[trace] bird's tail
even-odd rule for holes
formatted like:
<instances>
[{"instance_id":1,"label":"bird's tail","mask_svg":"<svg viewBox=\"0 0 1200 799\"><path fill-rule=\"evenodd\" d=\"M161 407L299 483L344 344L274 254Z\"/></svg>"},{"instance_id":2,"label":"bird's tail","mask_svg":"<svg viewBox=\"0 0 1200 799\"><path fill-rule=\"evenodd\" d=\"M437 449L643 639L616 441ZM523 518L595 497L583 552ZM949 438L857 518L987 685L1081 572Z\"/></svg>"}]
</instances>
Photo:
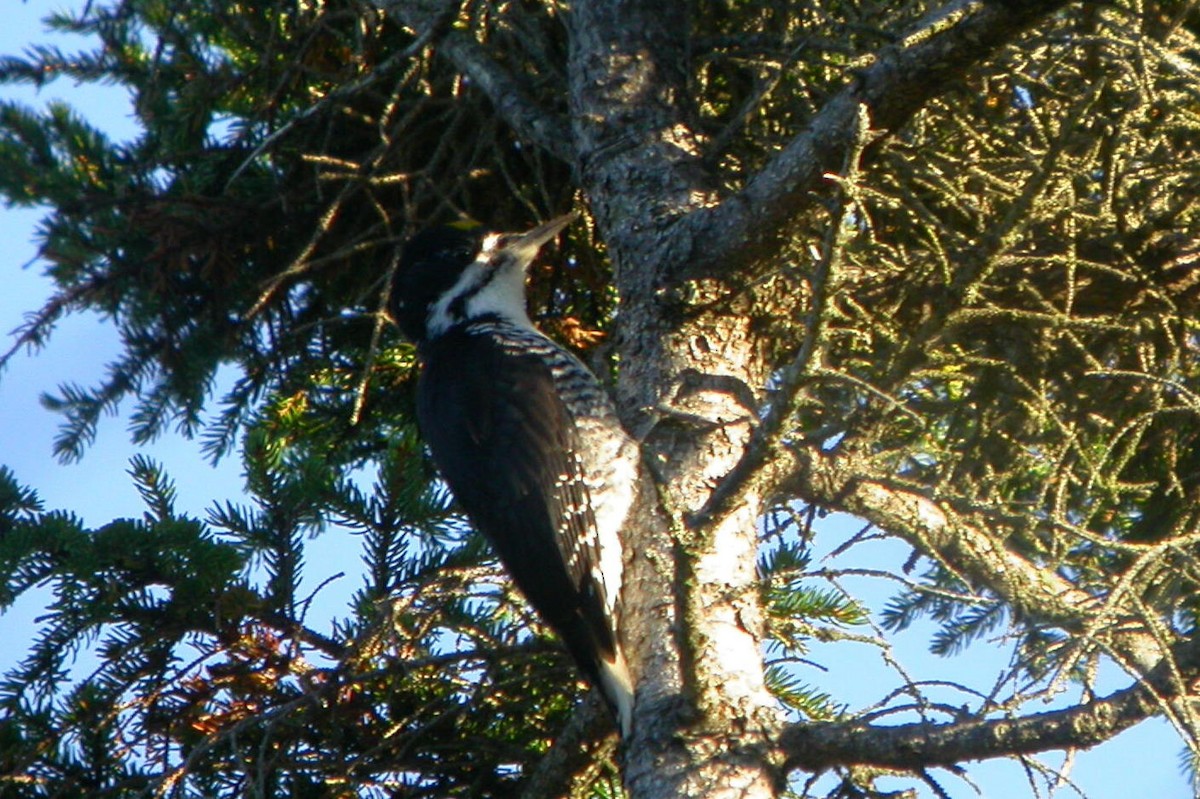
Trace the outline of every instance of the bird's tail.
<instances>
[{"instance_id":1,"label":"bird's tail","mask_svg":"<svg viewBox=\"0 0 1200 799\"><path fill-rule=\"evenodd\" d=\"M627 662L613 633L595 624L587 624L582 617L578 616L556 628L567 649L588 681L598 689L619 728L622 739L628 738L631 731L634 700L634 688Z\"/></svg>"},{"instance_id":2,"label":"bird's tail","mask_svg":"<svg viewBox=\"0 0 1200 799\"><path fill-rule=\"evenodd\" d=\"M612 654L611 660L603 655L599 658L598 679L598 686L617 722L622 739L628 739L632 729L632 720L634 697L631 675L619 645Z\"/></svg>"}]
</instances>

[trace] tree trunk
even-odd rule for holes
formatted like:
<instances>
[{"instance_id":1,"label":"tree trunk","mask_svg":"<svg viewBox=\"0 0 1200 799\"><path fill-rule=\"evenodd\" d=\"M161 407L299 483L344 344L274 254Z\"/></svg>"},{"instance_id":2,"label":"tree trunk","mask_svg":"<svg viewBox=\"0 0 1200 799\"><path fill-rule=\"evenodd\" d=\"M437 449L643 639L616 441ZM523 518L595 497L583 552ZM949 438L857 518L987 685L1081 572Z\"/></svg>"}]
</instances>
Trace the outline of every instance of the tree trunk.
<instances>
[{"instance_id":1,"label":"tree trunk","mask_svg":"<svg viewBox=\"0 0 1200 799\"><path fill-rule=\"evenodd\" d=\"M662 276L682 270L690 249L673 228L676 220L716 199L701 179L697 144L685 120L687 6L686 2L580 2L570 14L572 111L584 187L612 259L622 304L617 333L621 368L618 394L625 422L641 437L656 491L645 491L638 524L628 530L629 570L625 629L639 686L634 736L626 747L626 784L633 797L700 796L768 797L776 794L777 770L760 753L772 750L776 703L765 689L761 654L762 628L755 579L757 502L747 501L710 529L688 529L688 515L703 504L715 483L736 464L749 440L754 410L744 405L750 386L763 386L765 376L745 317L694 313L696 309L726 293L716 284L669 291Z\"/></svg>"}]
</instances>

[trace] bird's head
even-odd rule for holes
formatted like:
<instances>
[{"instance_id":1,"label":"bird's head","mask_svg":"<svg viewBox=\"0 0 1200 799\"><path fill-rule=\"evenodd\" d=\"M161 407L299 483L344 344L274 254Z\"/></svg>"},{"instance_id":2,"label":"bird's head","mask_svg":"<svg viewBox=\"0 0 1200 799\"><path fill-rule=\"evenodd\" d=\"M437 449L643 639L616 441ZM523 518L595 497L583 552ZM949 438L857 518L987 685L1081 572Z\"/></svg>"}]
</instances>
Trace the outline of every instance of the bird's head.
<instances>
[{"instance_id":1,"label":"bird's head","mask_svg":"<svg viewBox=\"0 0 1200 799\"><path fill-rule=\"evenodd\" d=\"M458 324L488 318L532 328L526 311L524 285L527 268L541 247L575 219L575 214L568 214L551 220L526 232L514 234L486 232L479 226L459 224L430 228L414 236L405 247L391 289L389 310L404 334L417 343L433 340Z\"/></svg>"}]
</instances>

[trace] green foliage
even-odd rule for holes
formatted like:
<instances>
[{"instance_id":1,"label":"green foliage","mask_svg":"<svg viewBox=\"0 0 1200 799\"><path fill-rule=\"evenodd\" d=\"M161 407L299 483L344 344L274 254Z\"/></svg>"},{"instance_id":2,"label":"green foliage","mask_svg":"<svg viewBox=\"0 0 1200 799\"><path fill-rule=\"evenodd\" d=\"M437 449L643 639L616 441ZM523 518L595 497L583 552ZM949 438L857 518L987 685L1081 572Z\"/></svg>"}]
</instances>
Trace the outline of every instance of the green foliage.
<instances>
[{"instance_id":1,"label":"green foliage","mask_svg":"<svg viewBox=\"0 0 1200 799\"><path fill-rule=\"evenodd\" d=\"M157 0L113 0L48 18L51 29L85 37L81 53L37 44L0 60L0 81L42 83L55 79L116 84L131 96L139 134L115 143L66 106L0 106L0 192L10 203L51 209L39 230L39 253L58 291L20 331L11 351L45 344L62 315L90 309L114 321L124 349L97 386L65 384L43 401L65 419L55 450L63 459L77 459L94 439L99 421L128 402L133 440L147 442L169 427L197 437L211 460L241 454L248 496L214 505L204 523L174 515L172 486L152 463L138 459L130 470L149 508L146 518L88 531L66 514L42 512L31 492L5 480L4 603L44 585L52 602L28 659L5 680L4 774L38 775L21 791L106 795L327 795L331 784L369 795L507 792L563 722L578 689L573 670L512 594L480 540L452 512L411 425L412 348L383 338L382 287L400 240L421 224L466 213L499 225L519 225L564 205L572 190L567 169L524 147L496 124L477 125L488 105L426 47L414 48L413 32L358 2L259 5L217 0L182 5ZM312 627L307 542L317 535L338 535L363 552L364 580L348 617ZM581 330L580 344L614 298L601 277L602 249L584 246L573 261L571 279L546 274L539 303L563 330ZM214 415L208 407L217 378L233 380ZM552 94L562 76L549 72L540 91ZM106 776L101 784L76 773L85 765ZM497 28L496 43L521 41L509 29ZM557 32L543 10L535 26ZM98 661L94 674L70 665Z\"/></svg>"},{"instance_id":2,"label":"green foliage","mask_svg":"<svg viewBox=\"0 0 1200 799\"><path fill-rule=\"evenodd\" d=\"M927 578L931 583L956 588L956 593L937 593L921 590L910 590L895 597L883 611L881 620L884 628L897 631L905 629L919 616L927 615L941 624L931 643L931 651L938 655L951 655L960 652L972 642L994 632L1007 621L1008 615L1004 604L992 601L980 600L974 605L965 604L962 599L969 595L964 586L951 576L932 574Z\"/></svg>"},{"instance_id":3,"label":"green foliage","mask_svg":"<svg viewBox=\"0 0 1200 799\"><path fill-rule=\"evenodd\" d=\"M41 511L37 497L7 472L0 473L0 574L5 608L28 592L36 599L49 594L47 611L25 659L0 682L0 758L5 774L31 777L28 785L6 779L5 795L140 796L157 789L173 795L212 795L243 791L254 774L256 795L322 795L331 778L381 796L404 786L442 796L469 784L491 793L520 778L506 765L534 760L571 710L575 673L556 646L528 637L535 624L505 587L480 540L453 517L444 491L432 484L415 436L399 436L368 490L352 479L331 483L274 433L256 428L248 435L283 451L276 460L265 456L267 446L247 449L253 507L214 507L207 524L174 514L174 483L150 460L136 457L130 471L148 507L142 520L120 520L91 531L66 514ZM364 540L365 582L355 599L356 615L323 631L306 624L312 598L300 595L305 541L331 521Z\"/></svg>"},{"instance_id":4,"label":"green foliage","mask_svg":"<svg viewBox=\"0 0 1200 799\"><path fill-rule=\"evenodd\" d=\"M996 64L929 105L902 133L885 142L848 195L854 224L837 252L836 297L825 320L822 360L802 392L795 434L843 432L879 474L948 507L1038 568L1056 571L1093 596L1108 597L1115 587L1137 593L1147 625L1168 636L1191 630L1196 609L1197 445L1194 422L1200 385L1198 265L1200 230L1196 81L1175 79L1159 42L1176 35L1190 42L1196 34L1196 16L1166 2L1135 9L1122 5L1059 13L1021 47L1003 52ZM991 633L1011 632L1031 646L1049 643L1038 625L937 562L890 606L884 621L896 631L924 613L940 625L931 647L947 655ZM1058 667L1071 671L1080 649L1062 645L1027 655L1041 674Z\"/></svg>"},{"instance_id":5,"label":"green foliage","mask_svg":"<svg viewBox=\"0 0 1200 799\"><path fill-rule=\"evenodd\" d=\"M459 109L446 105L458 87L454 75L421 57L408 62L383 57L413 44L411 34L389 19L364 31L354 3L324 4L321 9L252 8L225 0L191 4L185 9L147 0L92 4L78 17L55 15L51 27L92 38L96 49L75 54L38 46L0 61L0 81L43 81L56 77L117 84L130 92L141 132L134 141L114 143L61 104L39 111L11 104L0 107L0 193L13 203L54 208L40 230L40 254L60 290L22 330L17 344L42 345L61 314L90 308L114 319L125 351L98 386L64 385L45 402L67 418L56 450L65 459L78 458L94 437L98 419L132 397L134 440L149 441L170 425L191 436L205 427L202 412L220 366L234 364L242 378L225 400L219 423L204 432L213 458L225 456L237 442L237 429L265 393L285 391L323 369L332 376L363 374L363 344L378 325L379 291L401 237L433 216L472 212L496 224L526 223L530 198L513 197L507 177L479 166L495 150L440 149L446 116L468 117L479 109L478 97ZM564 196L566 171L545 165L536 154L512 149L502 131L489 132L512 161L504 169L542 177L542 198ZM578 302L559 296L558 314L611 301L605 294L578 293ZM477 199L445 208L445 183ZM341 104L321 101L349 83L361 90ZM381 128L406 144L382 149L376 138ZM576 260L579 272L597 269L595 256Z\"/></svg>"},{"instance_id":6,"label":"green foliage","mask_svg":"<svg viewBox=\"0 0 1200 799\"><path fill-rule=\"evenodd\" d=\"M240 617L231 613L248 589L239 577L244 561L234 546L216 539L202 524L172 513L173 487L150 461L138 459L131 470L150 511L144 520L118 520L95 530L85 530L77 520L60 512L42 512L32 493L18 486L12 474L2 473L5 524L0 529L0 580L5 587L0 608L7 608L25 592L52 594L39 632L19 666L4 676L0 686L4 773L37 777L21 795L38 795L39 780L82 795L138 796L148 782L148 769L127 757L128 738L136 739L143 721L128 703L146 703L180 672L180 658L196 636L221 637L236 629Z\"/></svg>"},{"instance_id":7,"label":"green foliage","mask_svg":"<svg viewBox=\"0 0 1200 799\"><path fill-rule=\"evenodd\" d=\"M837 714L833 699L828 693L808 685L792 665L808 653L810 640L834 640L842 636L845 629L864 625L867 620L867 611L859 601L840 590L816 587L808 570L811 560L809 530L799 525L794 515L784 509L777 509L767 516L767 540L759 557L758 572L761 582L761 600L765 611L772 654L779 653L779 660L768 665L766 679L768 689L788 708L812 719L829 720Z\"/></svg>"},{"instance_id":8,"label":"green foliage","mask_svg":"<svg viewBox=\"0 0 1200 799\"><path fill-rule=\"evenodd\" d=\"M801 713L808 718L816 720L829 720L836 717L838 710L835 706L832 698L828 693L815 689L801 680L794 670L782 664L770 664L766 671L766 683L768 690L788 708Z\"/></svg>"}]
</instances>

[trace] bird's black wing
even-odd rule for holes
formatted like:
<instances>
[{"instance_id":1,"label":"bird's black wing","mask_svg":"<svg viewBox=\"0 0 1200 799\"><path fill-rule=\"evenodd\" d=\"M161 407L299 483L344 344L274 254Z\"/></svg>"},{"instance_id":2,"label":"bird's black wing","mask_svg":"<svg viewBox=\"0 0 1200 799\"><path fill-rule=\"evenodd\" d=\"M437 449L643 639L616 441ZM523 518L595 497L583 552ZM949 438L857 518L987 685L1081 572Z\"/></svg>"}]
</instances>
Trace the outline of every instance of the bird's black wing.
<instances>
[{"instance_id":1,"label":"bird's black wing","mask_svg":"<svg viewBox=\"0 0 1200 799\"><path fill-rule=\"evenodd\" d=\"M445 480L474 524L491 542L516 583L540 615L560 635L580 665L595 682L598 657L612 658L615 646L601 579L597 574L599 540L578 458L578 433L544 360L536 354L505 347L490 337L453 330L426 346L418 396L418 414L422 433Z\"/></svg>"}]
</instances>

